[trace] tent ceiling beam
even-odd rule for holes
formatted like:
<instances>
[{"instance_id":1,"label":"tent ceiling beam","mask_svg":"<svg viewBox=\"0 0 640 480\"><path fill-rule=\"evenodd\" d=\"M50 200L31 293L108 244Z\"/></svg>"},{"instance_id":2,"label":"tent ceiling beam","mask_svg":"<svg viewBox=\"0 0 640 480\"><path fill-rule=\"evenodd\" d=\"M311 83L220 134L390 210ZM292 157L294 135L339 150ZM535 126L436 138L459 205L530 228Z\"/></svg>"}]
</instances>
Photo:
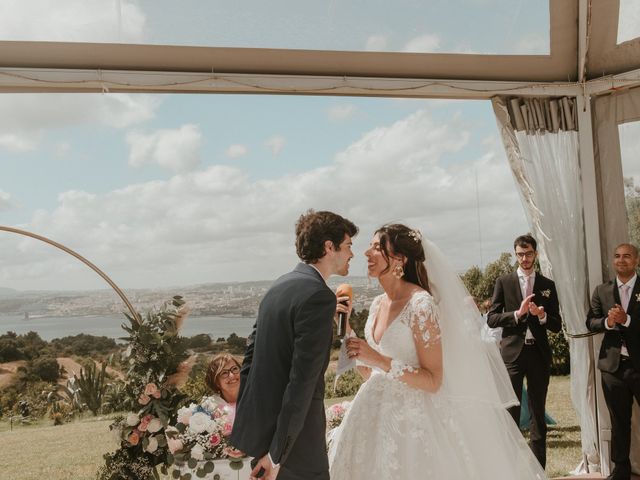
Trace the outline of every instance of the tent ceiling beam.
<instances>
[{"instance_id":1,"label":"tent ceiling beam","mask_svg":"<svg viewBox=\"0 0 640 480\"><path fill-rule=\"evenodd\" d=\"M541 96L575 96L581 92L581 87L575 83L513 82L504 81L382 78L320 76L192 73L186 72L148 72L85 70L24 69L0 68L0 91L20 93L71 92L93 92L186 93L242 93L363 96L433 98L486 99L498 95Z\"/></svg>"}]
</instances>

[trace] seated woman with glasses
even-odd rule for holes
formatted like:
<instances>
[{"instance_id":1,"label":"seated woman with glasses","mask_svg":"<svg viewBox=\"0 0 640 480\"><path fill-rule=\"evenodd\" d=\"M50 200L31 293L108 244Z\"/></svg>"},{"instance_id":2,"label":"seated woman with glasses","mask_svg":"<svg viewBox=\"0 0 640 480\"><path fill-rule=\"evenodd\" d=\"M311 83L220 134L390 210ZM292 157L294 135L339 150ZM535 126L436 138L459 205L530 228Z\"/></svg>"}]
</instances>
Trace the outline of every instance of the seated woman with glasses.
<instances>
[{"instance_id":1,"label":"seated woman with glasses","mask_svg":"<svg viewBox=\"0 0 640 480\"><path fill-rule=\"evenodd\" d=\"M209 363L205 379L205 383L214 393L218 395L231 406L235 408L240 386L240 364L231 354L225 353L221 353L214 356Z\"/></svg>"}]
</instances>

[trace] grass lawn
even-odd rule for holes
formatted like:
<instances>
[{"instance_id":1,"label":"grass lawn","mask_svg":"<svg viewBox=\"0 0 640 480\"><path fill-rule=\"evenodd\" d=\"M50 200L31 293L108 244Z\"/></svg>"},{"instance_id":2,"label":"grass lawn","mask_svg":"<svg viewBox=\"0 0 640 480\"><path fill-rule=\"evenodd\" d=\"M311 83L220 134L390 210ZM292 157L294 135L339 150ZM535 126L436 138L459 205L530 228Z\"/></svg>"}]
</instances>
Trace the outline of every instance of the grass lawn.
<instances>
[{"instance_id":1,"label":"grass lawn","mask_svg":"<svg viewBox=\"0 0 640 480\"><path fill-rule=\"evenodd\" d=\"M98 467L102 464L102 453L115 450L118 442L108 428L112 419L88 417L62 426L52 426L50 421L42 421L30 426L17 425L10 431L8 421L0 421L0 478L15 480L93 480ZM547 472L550 477L564 476L578 464L581 458L580 439L580 432L569 396L569 377L552 377L548 396L547 411L559 423L548 430L548 459ZM330 399L327 404L334 403L345 399Z\"/></svg>"},{"instance_id":2,"label":"grass lawn","mask_svg":"<svg viewBox=\"0 0 640 480\"><path fill-rule=\"evenodd\" d=\"M51 420L28 426L14 426L13 430L9 430L9 423L5 421L0 423L0 478L15 480L95 480L97 468L103 463L102 453L115 449L119 443L107 427L112 423L111 419L86 418L61 426L53 426Z\"/></svg>"},{"instance_id":3,"label":"grass lawn","mask_svg":"<svg viewBox=\"0 0 640 480\"><path fill-rule=\"evenodd\" d=\"M557 421L557 425L549 426L547 437L547 462L546 471L549 478L565 476L579 464L582 458L580 428L570 397L570 376L551 377L547 401L547 412Z\"/></svg>"}]
</instances>

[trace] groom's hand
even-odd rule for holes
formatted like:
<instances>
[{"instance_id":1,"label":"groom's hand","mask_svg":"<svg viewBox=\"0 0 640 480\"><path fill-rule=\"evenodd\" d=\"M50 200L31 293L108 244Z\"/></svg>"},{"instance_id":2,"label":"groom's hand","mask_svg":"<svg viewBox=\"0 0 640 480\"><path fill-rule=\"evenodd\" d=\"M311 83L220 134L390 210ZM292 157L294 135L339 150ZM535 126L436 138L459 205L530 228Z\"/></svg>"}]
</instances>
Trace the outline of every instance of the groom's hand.
<instances>
[{"instance_id":1,"label":"groom's hand","mask_svg":"<svg viewBox=\"0 0 640 480\"><path fill-rule=\"evenodd\" d=\"M250 474L250 480L264 479L265 480L275 480L278 474L280 466L278 465L273 466L271 459L268 454L258 460L258 461L253 469Z\"/></svg>"},{"instance_id":2,"label":"groom's hand","mask_svg":"<svg viewBox=\"0 0 640 480\"><path fill-rule=\"evenodd\" d=\"M347 320L346 324L347 326L347 334L350 329L349 320L352 310L352 301L351 297L347 296L338 296L337 299L336 311L334 317L337 326L340 313L345 313Z\"/></svg>"},{"instance_id":3,"label":"groom's hand","mask_svg":"<svg viewBox=\"0 0 640 480\"><path fill-rule=\"evenodd\" d=\"M524 298L518 311L516 312L518 319L520 319L526 315L529 311L530 304L532 299L534 298L535 294L532 294Z\"/></svg>"}]
</instances>

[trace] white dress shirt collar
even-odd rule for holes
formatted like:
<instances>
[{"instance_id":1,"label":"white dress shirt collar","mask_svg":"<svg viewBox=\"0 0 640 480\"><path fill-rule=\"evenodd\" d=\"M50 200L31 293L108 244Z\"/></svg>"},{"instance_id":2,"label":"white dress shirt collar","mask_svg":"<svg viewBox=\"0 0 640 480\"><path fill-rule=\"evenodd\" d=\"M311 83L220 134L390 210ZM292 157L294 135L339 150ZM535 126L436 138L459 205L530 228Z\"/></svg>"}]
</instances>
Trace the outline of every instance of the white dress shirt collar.
<instances>
[{"instance_id":1,"label":"white dress shirt collar","mask_svg":"<svg viewBox=\"0 0 640 480\"><path fill-rule=\"evenodd\" d=\"M630 287L629 292L633 291L634 286L638 276L639 275L635 274L634 275L630 280L625 283L623 283L617 276L616 279L617 287L619 288L623 286L624 285L626 285Z\"/></svg>"}]
</instances>

